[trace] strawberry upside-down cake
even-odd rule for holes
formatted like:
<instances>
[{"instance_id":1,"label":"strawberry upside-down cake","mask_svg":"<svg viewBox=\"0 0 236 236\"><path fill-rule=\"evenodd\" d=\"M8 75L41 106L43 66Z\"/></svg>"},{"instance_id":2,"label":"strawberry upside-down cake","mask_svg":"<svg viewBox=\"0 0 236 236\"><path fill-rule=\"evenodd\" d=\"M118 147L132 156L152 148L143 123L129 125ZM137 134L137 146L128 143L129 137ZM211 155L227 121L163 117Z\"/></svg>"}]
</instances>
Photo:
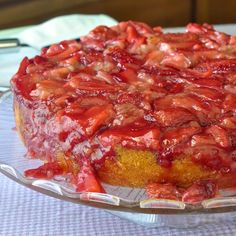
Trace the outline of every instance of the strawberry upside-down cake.
<instances>
[{"instance_id":1,"label":"strawberry upside-down cake","mask_svg":"<svg viewBox=\"0 0 236 236\"><path fill-rule=\"evenodd\" d=\"M25 175L29 177L50 179L58 175L64 176L68 182L74 185L77 191L104 192L101 181L113 185L135 187L145 187L150 197L180 200L187 202L196 202L216 196L219 188L234 187L236 182L236 37L215 31L213 27L207 24L200 25L193 23L187 25L185 33L164 33L160 27L152 28L143 23L128 21L111 27L99 26L78 41L70 40L61 42L42 49L41 54L31 59L25 58L21 63L19 70L13 77L11 83L14 96L14 107L17 130L28 151L29 157L42 159L45 164L36 169L26 170Z\"/></svg>"}]
</instances>

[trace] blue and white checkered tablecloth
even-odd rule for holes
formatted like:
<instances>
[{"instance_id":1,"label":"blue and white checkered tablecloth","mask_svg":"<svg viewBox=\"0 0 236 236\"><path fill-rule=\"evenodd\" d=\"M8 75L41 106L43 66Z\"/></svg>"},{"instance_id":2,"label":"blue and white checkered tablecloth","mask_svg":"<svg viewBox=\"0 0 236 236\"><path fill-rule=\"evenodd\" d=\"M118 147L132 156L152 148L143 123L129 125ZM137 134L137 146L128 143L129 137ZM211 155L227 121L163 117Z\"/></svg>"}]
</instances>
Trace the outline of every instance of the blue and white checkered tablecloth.
<instances>
[{"instance_id":1,"label":"blue and white checkered tablecloth","mask_svg":"<svg viewBox=\"0 0 236 236\"><path fill-rule=\"evenodd\" d=\"M139 236L154 235L173 236L177 235L196 236L229 236L236 235L236 222L226 222L218 224L210 224L188 229L179 229L163 227L159 228L147 228L119 218L108 213L103 210L79 205L55 199L39 193L35 192L20 185L0 174L0 235L3 236L85 236L125 236L132 235Z\"/></svg>"}]
</instances>

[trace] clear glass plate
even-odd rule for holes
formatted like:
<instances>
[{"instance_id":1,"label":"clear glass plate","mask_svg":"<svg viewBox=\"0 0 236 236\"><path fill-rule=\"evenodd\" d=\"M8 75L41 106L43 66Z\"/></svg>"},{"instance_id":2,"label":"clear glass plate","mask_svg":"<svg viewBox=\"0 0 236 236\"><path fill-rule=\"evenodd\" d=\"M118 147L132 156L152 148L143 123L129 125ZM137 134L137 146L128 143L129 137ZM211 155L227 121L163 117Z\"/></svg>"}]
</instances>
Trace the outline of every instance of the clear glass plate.
<instances>
[{"instance_id":1,"label":"clear glass plate","mask_svg":"<svg viewBox=\"0 0 236 236\"><path fill-rule=\"evenodd\" d=\"M184 227L191 227L206 223L227 220L233 220L236 216L236 194L230 190L223 190L224 197L205 200L197 205L186 204L180 201L157 199L149 199L145 193L144 189L120 187L103 184L107 194L83 192L84 193L76 193L73 188L66 183L62 177L51 180L47 180L27 178L23 174L25 170L37 167L43 163L39 160L31 159L25 157L26 150L24 146L21 142L15 130L15 125L14 116L12 108L12 104L13 100L11 92L6 92L0 99L0 172L15 181L31 189L47 195L77 204L82 204L100 208L107 210L111 213L121 217L146 226L155 227L161 226Z\"/></svg>"}]
</instances>

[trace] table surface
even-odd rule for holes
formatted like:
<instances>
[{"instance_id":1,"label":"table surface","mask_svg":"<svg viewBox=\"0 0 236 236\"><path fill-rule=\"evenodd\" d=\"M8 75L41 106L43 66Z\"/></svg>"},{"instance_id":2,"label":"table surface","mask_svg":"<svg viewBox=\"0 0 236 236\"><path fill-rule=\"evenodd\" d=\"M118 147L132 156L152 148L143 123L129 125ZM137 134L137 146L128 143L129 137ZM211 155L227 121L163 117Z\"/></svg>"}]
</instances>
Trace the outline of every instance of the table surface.
<instances>
[{"instance_id":1,"label":"table surface","mask_svg":"<svg viewBox=\"0 0 236 236\"><path fill-rule=\"evenodd\" d=\"M0 235L3 236L17 235L30 236L52 236L76 235L85 236L93 235L100 236L123 235L121 236L132 235L142 236L149 235L168 235L172 236L177 235L184 235L188 236L193 235L200 235L204 236L215 235L213 236L222 235L236 235L236 222L222 222L218 224L213 224L203 225L196 228L184 229L177 229L165 227L157 228L147 228L119 218L103 210L74 204L49 197L26 188L14 182L1 174L0 175L0 184L1 188L0 195Z\"/></svg>"}]
</instances>

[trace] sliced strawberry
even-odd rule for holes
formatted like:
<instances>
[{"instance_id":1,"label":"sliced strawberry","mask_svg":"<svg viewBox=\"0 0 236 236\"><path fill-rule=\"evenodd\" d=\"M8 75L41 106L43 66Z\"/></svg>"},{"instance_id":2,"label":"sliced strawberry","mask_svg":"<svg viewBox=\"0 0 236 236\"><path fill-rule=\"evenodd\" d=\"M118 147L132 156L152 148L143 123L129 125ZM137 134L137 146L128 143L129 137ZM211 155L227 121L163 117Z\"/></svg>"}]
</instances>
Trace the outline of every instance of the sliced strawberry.
<instances>
[{"instance_id":1,"label":"sliced strawberry","mask_svg":"<svg viewBox=\"0 0 236 236\"><path fill-rule=\"evenodd\" d=\"M236 129L231 129L233 130L227 130L228 132L227 133L230 140L231 147L235 148L236 146Z\"/></svg>"},{"instance_id":2,"label":"sliced strawberry","mask_svg":"<svg viewBox=\"0 0 236 236\"><path fill-rule=\"evenodd\" d=\"M74 40L67 40L63 41L58 44L54 44L50 46L47 50L45 54L48 57L53 57L58 60L64 59L70 57L72 53L74 53L77 51L81 49L81 44Z\"/></svg>"},{"instance_id":3,"label":"sliced strawberry","mask_svg":"<svg viewBox=\"0 0 236 236\"><path fill-rule=\"evenodd\" d=\"M196 146L193 150L192 155L191 153L192 159L193 161L202 165L203 166L208 168L212 170L220 170L223 166L223 160L221 156L223 156L222 152L217 146L213 145L199 145L201 146Z\"/></svg>"},{"instance_id":4,"label":"sliced strawberry","mask_svg":"<svg viewBox=\"0 0 236 236\"><path fill-rule=\"evenodd\" d=\"M145 61L145 64L146 66L151 65L155 66L156 64L161 62L165 54L163 54L165 53L159 50L155 50L151 51L151 52L147 54Z\"/></svg>"},{"instance_id":5,"label":"sliced strawberry","mask_svg":"<svg viewBox=\"0 0 236 236\"><path fill-rule=\"evenodd\" d=\"M184 88L184 85L181 83L167 83L167 86L165 86L165 89L167 89L169 93L175 94L183 92Z\"/></svg>"},{"instance_id":6,"label":"sliced strawberry","mask_svg":"<svg viewBox=\"0 0 236 236\"><path fill-rule=\"evenodd\" d=\"M198 86L202 86L206 87L219 89L223 87L224 81L217 78L202 78L200 79L196 79L191 81L191 83L196 85Z\"/></svg>"},{"instance_id":7,"label":"sliced strawberry","mask_svg":"<svg viewBox=\"0 0 236 236\"><path fill-rule=\"evenodd\" d=\"M46 163L39 167L35 169L30 169L25 171L25 173L24 173L26 177L30 177L44 179L51 179L55 176L58 175L62 175L63 173L63 169L57 162L54 162L50 163Z\"/></svg>"},{"instance_id":8,"label":"sliced strawberry","mask_svg":"<svg viewBox=\"0 0 236 236\"><path fill-rule=\"evenodd\" d=\"M228 148L231 147L231 143L230 138L225 129L224 129L217 125L212 125L211 127L207 128L206 133L210 134L212 135L214 139L217 144L224 148Z\"/></svg>"},{"instance_id":9,"label":"sliced strawberry","mask_svg":"<svg viewBox=\"0 0 236 236\"><path fill-rule=\"evenodd\" d=\"M141 35L147 35L153 33L154 33L153 29L148 25L142 22L136 22L128 21L127 24L126 28L125 25L126 22L122 22L119 24L123 24L122 28L123 27L127 29L130 26L134 27L136 29L137 33L139 33Z\"/></svg>"},{"instance_id":10,"label":"sliced strawberry","mask_svg":"<svg viewBox=\"0 0 236 236\"><path fill-rule=\"evenodd\" d=\"M227 118L223 118L220 124L221 127L228 129L236 129L236 117L225 117Z\"/></svg>"},{"instance_id":11,"label":"sliced strawberry","mask_svg":"<svg viewBox=\"0 0 236 236\"><path fill-rule=\"evenodd\" d=\"M195 204L199 203L204 200L207 199L215 197L218 191L218 188L216 183L212 180L202 180L198 182L189 187L183 194L182 199L183 202Z\"/></svg>"},{"instance_id":12,"label":"sliced strawberry","mask_svg":"<svg viewBox=\"0 0 236 236\"><path fill-rule=\"evenodd\" d=\"M204 71L208 70L209 66L213 73L218 74L225 73L236 72L236 59L214 59L216 60L207 61L209 62L204 62L199 64L195 67L197 70Z\"/></svg>"},{"instance_id":13,"label":"sliced strawberry","mask_svg":"<svg viewBox=\"0 0 236 236\"><path fill-rule=\"evenodd\" d=\"M151 183L147 185L146 188L145 187L148 197L152 198L161 199L167 199L176 200L180 200L182 196L181 192L177 187L170 183L161 184L159 183Z\"/></svg>"},{"instance_id":14,"label":"sliced strawberry","mask_svg":"<svg viewBox=\"0 0 236 236\"><path fill-rule=\"evenodd\" d=\"M121 81L127 83L131 84L137 81L137 74L135 70L128 68L125 69L119 73L119 77L123 80Z\"/></svg>"},{"instance_id":15,"label":"sliced strawberry","mask_svg":"<svg viewBox=\"0 0 236 236\"><path fill-rule=\"evenodd\" d=\"M236 36L234 35L232 35L230 36L229 45L234 45L232 46L236 45Z\"/></svg>"},{"instance_id":16,"label":"sliced strawberry","mask_svg":"<svg viewBox=\"0 0 236 236\"><path fill-rule=\"evenodd\" d=\"M100 25L102 26L98 26L89 33L89 36L94 39L98 40L107 41L105 40L110 40L116 37L117 36L117 32L106 26Z\"/></svg>"},{"instance_id":17,"label":"sliced strawberry","mask_svg":"<svg viewBox=\"0 0 236 236\"><path fill-rule=\"evenodd\" d=\"M195 41L199 38L198 37L196 34L192 33L167 33L162 35L161 36L162 40L166 42L170 42L183 43Z\"/></svg>"},{"instance_id":18,"label":"sliced strawberry","mask_svg":"<svg viewBox=\"0 0 236 236\"><path fill-rule=\"evenodd\" d=\"M66 92L65 91L63 88L63 83L59 81L49 80L44 80L36 84L36 89L30 92L31 97L37 97L42 100L45 100L49 98L50 97L55 97L61 95L62 95Z\"/></svg>"},{"instance_id":19,"label":"sliced strawberry","mask_svg":"<svg viewBox=\"0 0 236 236\"><path fill-rule=\"evenodd\" d=\"M214 30L212 29L214 28L209 25L202 25L195 23L189 23L186 27L187 32L195 33L196 34L201 34L207 32L210 28L210 30Z\"/></svg>"},{"instance_id":20,"label":"sliced strawberry","mask_svg":"<svg viewBox=\"0 0 236 236\"><path fill-rule=\"evenodd\" d=\"M113 121L113 126L124 126L132 123L139 119L140 119L144 116L144 112L143 109L138 108L137 106L131 103L125 103L121 104L116 104L114 107L116 114L116 116L114 120Z\"/></svg>"},{"instance_id":21,"label":"sliced strawberry","mask_svg":"<svg viewBox=\"0 0 236 236\"><path fill-rule=\"evenodd\" d=\"M82 80L79 76L76 76L72 78L71 79L68 83L68 85L75 89L82 90L82 91L95 92L101 93L102 92L110 92L117 91L119 87L117 86L111 85L99 80L94 79L91 81L86 81Z\"/></svg>"},{"instance_id":22,"label":"sliced strawberry","mask_svg":"<svg viewBox=\"0 0 236 236\"><path fill-rule=\"evenodd\" d=\"M191 66L191 62L184 54L178 53L172 53L172 54L165 56L160 63L162 65L168 66L176 68L189 68Z\"/></svg>"},{"instance_id":23,"label":"sliced strawberry","mask_svg":"<svg viewBox=\"0 0 236 236\"><path fill-rule=\"evenodd\" d=\"M191 141L191 145L192 147L204 145L216 145L215 139L211 136L207 134L195 134L197 135L193 135Z\"/></svg>"},{"instance_id":24,"label":"sliced strawberry","mask_svg":"<svg viewBox=\"0 0 236 236\"><path fill-rule=\"evenodd\" d=\"M223 89L224 82L224 78L221 76L205 76L210 72L204 72L200 74L197 75L195 72L194 74L190 73L182 72L180 77L176 79L178 82L183 83L199 87L204 87L218 89Z\"/></svg>"},{"instance_id":25,"label":"sliced strawberry","mask_svg":"<svg viewBox=\"0 0 236 236\"><path fill-rule=\"evenodd\" d=\"M40 56L35 56L33 59L34 64L37 65L48 63L49 61L46 57Z\"/></svg>"},{"instance_id":26,"label":"sliced strawberry","mask_svg":"<svg viewBox=\"0 0 236 236\"><path fill-rule=\"evenodd\" d=\"M23 57L25 58L21 61L20 66L15 76L13 77L18 76L16 77L21 76L26 74L27 67L32 63L32 60L30 60L26 57Z\"/></svg>"},{"instance_id":27,"label":"sliced strawberry","mask_svg":"<svg viewBox=\"0 0 236 236\"><path fill-rule=\"evenodd\" d=\"M115 81L113 79L112 75L105 71L99 69L99 71L97 71L96 78L98 78L100 80L105 82L109 84L113 84ZM104 69L111 70L106 68L108 67L112 67L112 65L108 63L107 65L104 65Z\"/></svg>"},{"instance_id":28,"label":"sliced strawberry","mask_svg":"<svg viewBox=\"0 0 236 236\"><path fill-rule=\"evenodd\" d=\"M114 62L120 63L120 65L129 64L134 64L138 65L142 64L142 61L138 59L137 59L132 55L131 54L124 50L122 50L118 48L115 48L110 51L108 55L111 56Z\"/></svg>"},{"instance_id":29,"label":"sliced strawberry","mask_svg":"<svg viewBox=\"0 0 236 236\"><path fill-rule=\"evenodd\" d=\"M94 62L103 62L104 58L103 59L103 54L100 52L93 49L91 49L87 52L83 51L76 52L78 53L75 54L79 56L79 60L77 61L81 64L80 65L86 66L90 65ZM91 69L92 68L88 67L83 68L86 70L90 69L91 71Z\"/></svg>"},{"instance_id":30,"label":"sliced strawberry","mask_svg":"<svg viewBox=\"0 0 236 236\"><path fill-rule=\"evenodd\" d=\"M165 132L163 136L162 142L162 146L165 148L170 148L175 146L178 144L186 142L190 140L192 136L202 131L200 126L193 127L195 126L189 127L175 128Z\"/></svg>"},{"instance_id":31,"label":"sliced strawberry","mask_svg":"<svg viewBox=\"0 0 236 236\"><path fill-rule=\"evenodd\" d=\"M196 34L190 33L167 33L162 35L161 34L161 38L162 42L163 42L168 45L169 48L173 50L179 49L192 48L198 41L197 42L198 37Z\"/></svg>"},{"instance_id":32,"label":"sliced strawberry","mask_svg":"<svg viewBox=\"0 0 236 236\"><path fill-rule=\"evenodd\" d=\"M197 111L205 113L208 113L208 106L197 98L196 96L192 96L187 94L179 94L175 96L173 95L168 95L162 98L157 99L155 102L155 107L157 110L169 108L173 107L174 108L178 107L186 109L192 111Z\"/></svg>"},{"instance_id":33,"label":"sliced strawberry","mask_svg":"<svg viewBox=\"0 0 236 236\"><path fill-rule=\"evenodd\" d=\"M44 72L46 76L47 74L46 70L47 71L49 71L55 69L55 70L57 69L55 63L53 62L45 59L45 61L42 61L40 62L41 59L37 60L34 59L34 64L30 64L27 68L27 73L30 74L36 74L36 73L40 75L43 79L44 78L46 77L42 76ZM53 78L51 79L56 79L54 78ZM64 69L66 69L65 67Z\"/></svg>"},{"instance_id":34,"label":"sliced strawberry","mask_svg":"<svg viewBox=\"0 0 236 236\"><path fill-rule=\"evenodd\" d=\"M73 83L75 83L75 85L80 82L83 81L81 82L86 82L93 81L95 78L96 72L95 72L89 67L85 67L87 68L82 69L78 72L71 72L69 73L67 78L68 82L69 86L70 84L72 88L73 86L74 88ZM69 83L70 81L72 84Z\"/></svg>"},{"instance_id":35,"label":"sliced strawberry","mask_svg":"<svg viewBox=\"0 0 236 236\"><path fill-rule=\"evenodd\" d=\"M204 43L206 47L212 48L215 46L217 49L219 45L224 45L228 44L229 40L230 40L230 36L224 33L216 31L214 29L212 26L206 23L205 23L202 25L200 25L195 23L191 23L187 25L187 32L190 32L195 33L200 35L199 39Z\"/></svg>"},{"instance_id":36,"label":"sliced strawberry","mask_svg":"<svg viewBox=\"0 0 236 236\"><path fill-rule=\"evenodd\" d=\"M80 101L81 108L82 107L87 107L96 106L100 106L107 105L108 104L108 100L103 96L94 96L96 97L90 96L83 96Z\"/></svg>"},{"instance_id":37,"label":"sliced strawberry","mask_svg":"<svg viewBox=\"0 0 236 236\"><path fill-rule=\"evenodd\" d=\"M123 127L112 128L107 130L102 133L99 137L100 142L105 146L114 146L120 144L123 146L129 147L144 148L149 148L155 150L159 148L160 130L156 127L147 127L149 126L139 128L135 128L127 126Z\"/></svg>"},{"instance_id":38,"label":"sliced strawberry","mask_svg":"<svg viewBox=\"0 0 236 236\"><path fill-rule=\"evenodd\" d=\"M76 186L76 191L79 192L92 192L105 193L105 191L100 182L96 176L93 169L92 168L89 164L86 164L84 163L80 170L80 171L77 177Z\"/></svg>"},{"instance_id":39,"label":"sliced strawberry","mask_svg":"<svg viewBox=\"0 0 236 236\"><path fill-rule=\"evenodd\" d=\"M224 110L224 112L226 112L235 111L236 107L236 94L229 94L227 95L226 95L225 99L222 105L222 106Z\"/></svg>"},{"instance_id":40,"label":"sliced strawberry","mask_svg":"<svg viewBox=\"0 0 236 236\"><path fill-rule=\"evenodd\" d=\"M122 91L122 92L118 94L117 99L118 100L116 100L118 104L130 103L132 104L139 105L142 101L142 95L138 92L131 92L133 93L126 91Z\"/></svg>"},{"instance_id":41,"label":"sliced strawberry","mask_svg":"<svg viewBox=\"0 0 236 236\"><path fill-rule=\"evenodd\" d=\"M117 38L118 33L114 30L106 26L101 26L103 25L99 26L98 26L91 31L90 32L88 35L80 37L81 42L88 48L96 51L100 51L104 50L105 46L111 42L114 40L112 39L116 40Z\"/></svg>"},{"instance_id":42,"label":"sliced strawberry","mask_svg":"<svg viewBox=\"0 0 236 236\"><path fill-rule=\"evenodd\" d=\"M53 44L43 53L47 54L45 55L51 57L61 53L65 51L68 47L68 45L65 41L60 44Z\"/></svg>"},{"instance_id":43,"label":"sliced strawberry","mask_svg":"<svg viewBox=\"0 0 236 236\"><path fill-rule=\"evenodd\" d=\"M129 28L134 28L135 32L137 32L138 35L143 36L141 35L146 36L154 32L151 27L144 23L140 22L126 21L128 22L120 22L118 25L118 27L114 26L111 28L116 28L116 29L126 33L125 36L129 32Z\"/></svg>"},{"instance_id":44,"label":"sliced strawberry","mask_svg":"<svg viewBox=\"0 0 236 236\"><path fill-rule=\"evenodd\" d=\"M172 95L168 95L164 97L157 99L154 103L154 105L157 110L169 108L183 108L188 110L198 118L199 122L203 125L207 125L215 121L217 117L217 116L221 111L219 107L215 104L212 102L207 101L203 101L202 99L195 95L187 94L179 94L174 96Z\"/></svg>"},{"instance_id":45,"label":"sliced strawberry","mask_svg":"<svg viewBox=\"0 0 236 236\"><path fill-rule=\"evenodd\" d=\"M114 116L113 106L110 104L105 105L101 106L93 106L87 109L82 109L80 105L78 103L78 109L76 109L76 104L74 104L73 107L69 107L65 109L65 111L58 117L60 120L60 124L63 126L60 128L67 130L68 128L71 129L77 128L77 130L80 130L81 134L86 136L90 136L94 134L100 127L107 124ZM66 126L68 122L73 126L65 128L65 126Z\"/></svg>"},{"instance_id":46,"label":"sliced strawberry","mask_svg":"<svg viewBox=\"0 0 236 236\"><path fill-rule=\"evenodd\" d=\"M176 126L180 126L185 123L194 120L196 120L196 118L192 113L187 110L183 108L166 108L168 109L163 109L156 112L155 113L155 117L158 123L163 127L168 127L172 126L172 127Z\"/></svg>"},{"instance_id":47,"label":"sliced strawberry","mask_svg":"<svg viewBox=\"0 0 236 236\"><path fill-rule=\"evenodd\" d=\"M67 77L67 76L70 72L70 69L67 67L56 67L58 68L54 68L46 70L43 74L43 76L49 78L47 79L52 80L65 81Z\"/></svg>"},{"instance_id":48,"label":"sliced strawberry","mask_svg":"<svg viewBox=\"0 0 236 236\"><path fill-rule=\"evenodd\" d=\"M28 74L27 74L23 76L19 76L21 77L17 78L17 74L16 74L11 81L13 91L17 94L19 94L19 93L25 98L29 100L32 100L32 97L30 96L30 92L35 89L36 86L35 83L32 83L32 76L31 76Z\"/></svg>"},{"instance_id":49,"label":"sliced strawberry","mask_svg":"<svg viewBox=\"0 0 236 236\"><path fill-rule=\"evenodd\" d=\"M69 68L74 71L75 70L78 68L79 68L79 64L80 56L77 54L75 55L65 59L58 62L58 64L60 67L64 67Z\"/></svg>"},{"instance_id":50,"label":"sliced strawberry","mask_svg":"<svg viewBox=\"0 0 236 236\"><path fill-rule=\"evenodd\" d=\"M223 93L222 93L218 90L212 88L200 87L190 87L188 91L193 94L199 97L200 97L205 100L214 101L221 101L224 97Z\"/></svg>"},{"instance_id":51,"label":"sliced strawberry","mask_svg":"<svg viewBox=\"0 0 236 236\"><path fill-rule=\"evenodd\" d=\"M231 81L231 84L228 84L224 86L225 93L230 93L234 94L236 90L236 84L235 86L234 82L236 78L236 74L235 74L233 79L233 76L227 76L227 80L229 81L226 81L230 83Z\"/></svg>"},{"instance_id":52,"label":"sliced strawberry","mask_svg":"<svg viewBox=\"0 0 236 236\"><path fill-rule=\"evenodd\" d=\"M114 92L118 90L120 88L119 85L114 86L114 85L106 83L106 82L99 80L92 75L88 73L79 72L81 73L74 75L72 73L70 80L63 86L67 88L70 87L82 92L94 92L98 93L107 92Z\"/></svg>"},{"instance_id":53,"label":"sliced strawberry","mask_svg":"<svg viewBox=\"0 0 236 236\"><path fill-rule=\"evenodd\" d=\"M218 51L219 50L204 47L199 41L198 43L193 46L193 49L185 49L177 50L180 52L184 54L191 62L192 66L194 66L194 67L203 61L215 59L224 57L224 55L223 53ZM211 75L212 71L211 68L206 66L204 72L199 71L194 69L193 71L196 77L197 73L202 73L203 76L204 74L207 76ZM194 48L194 52L193 50Z\"/></svg>"},{"instance_id":54,"label":"sliced strawberry","mask_svg":"<svg viewBox=\"0 0 236 236\"><path fill-rule=\"evenodd\" d=\"M145 37L141 36L137 31L134 26L130 25L129 25L126 30L127 34L127 41L132 44L133 42L137 47L139 46L145 42Z\"/></svg>"},{"instance_id":55,"label":"sliced strawberry","mask_svg":"<svg viewBox=\"0 0 236 236\"><path fill-rule=\"evenodd\" d=\"M167 76L174 76L178 77L179 75L179 70L175 69L176 68L166 67L161 67L160 65L156 64L155 65L149 66L144 66L143 69L146 73L151 75L153 76L164 77L165 80Z\"/></svg>"},{"instance_id":56,"label":"sliced strawberry","mask_svg":"<svg viewBox=\"0 0 236 236\"><path fill-rule=\"evenodd\" d=\"M31 100L32 99L30 95L29 95L31 91L35 88L35 83L34 78L41 78L41 76L36 75L32 74L28 74L28 67L32 65L34 67L33 60L29 60L26 56L21 62L20 66L17 72L13 77L11 81L12 89L17 93L22 93L20 94L24 96L23 97L29 100Z\"/></svg>"},{"instance_id":57,"label":"sliced strawberry","mask_svg":"<svg viewBox=\"0 0 236 236\"><path fill-rule=\"evenodd\" d=\"M97 131L99 127L105 124L111 120L114 116L113 106L110 104L107 105L102 107L95 106L87 110L83 115L83 121L87 120L86 121L86 125L84 125L85 130L88 135L92 135L93 134Z\"/></svg>"}]
</instances>

